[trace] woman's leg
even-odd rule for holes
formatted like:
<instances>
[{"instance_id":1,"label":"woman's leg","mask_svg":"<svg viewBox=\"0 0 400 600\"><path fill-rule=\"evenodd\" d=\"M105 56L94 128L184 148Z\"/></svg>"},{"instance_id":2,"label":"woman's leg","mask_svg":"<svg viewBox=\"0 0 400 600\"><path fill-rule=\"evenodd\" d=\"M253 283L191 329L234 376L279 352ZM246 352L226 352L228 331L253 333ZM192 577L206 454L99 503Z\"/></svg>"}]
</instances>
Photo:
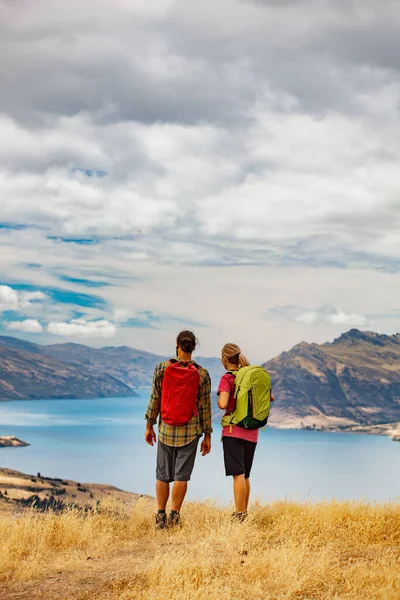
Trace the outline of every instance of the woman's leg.
<instances>
[{"instance_id":1,"label":"woman's leg","mask_svg":"<svg viewBox=\"0 0 400 600\"><path fill-rule=\"evenodd\" d=\"M244 474L239 475L233 475L233 487L235 506L237 513L242 513L247 510L248 496L248 488L247 481Z\"/></svg>"},{"instance_id":2,"label":"woman's leg","mask_svg":"<svg viewBox=\"0 0 400 600\"><path fill-rule=\"evenodd\" d=\"M245 473L246 495L246 499L245 510L247 513L249 501L250 495L250 474L253 462L255 452L257 444L253 442L245 441Z\"/></svg>"},{"instance_id":3,"label":"woman's leg","mask_svg":"<svg viewBox=\"0 0 400 600\"><path fill-rule=\"evenodd\" d=\"M245 510L247 513L249 501L250 495L250 480L248 477L246 480L245 478L246 490L246 497Z\"/></svg>"},{"instance_id":4,"label":"woman's leg","mask_svg":"<svg viewBox=\"0 0 400 600\"><path fill-rule=\"evenodd\" d=\"M245 460L245 441L239 438L224 436L223 441L225 468L227 476L233 476L233 490L236 513L244 513L246 509L246 505L248 492L247 491L248 487L245 478L246 471Z\"/></svg>"}]
</instances>

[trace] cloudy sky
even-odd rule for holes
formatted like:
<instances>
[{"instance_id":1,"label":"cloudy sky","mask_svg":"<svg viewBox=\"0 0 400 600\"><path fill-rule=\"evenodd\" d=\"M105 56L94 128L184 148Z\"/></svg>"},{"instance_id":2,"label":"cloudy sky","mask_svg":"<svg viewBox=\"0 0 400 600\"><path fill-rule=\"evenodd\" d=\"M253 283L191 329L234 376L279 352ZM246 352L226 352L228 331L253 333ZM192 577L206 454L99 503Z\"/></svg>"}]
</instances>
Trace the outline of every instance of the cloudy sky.
<instances>
[{"instance_id":1,"label":"cloudy sky","mask_svg":"<svg viewBox=\"0 0 400 600\"><path fill-rule=\"evenodd\" d=\"M253 360L266 360L302 340L324 342L353 327L388 333L400 332L400 3L396 0L133 0L34 0L1 0L0 219L0 333L44 343L73 341L97 345L129 345L165 354L174 348L174 335L185 326L193 329L201 341L200 354L218 354L223 343L234 340Z\"/></svg>"}]
</instances>

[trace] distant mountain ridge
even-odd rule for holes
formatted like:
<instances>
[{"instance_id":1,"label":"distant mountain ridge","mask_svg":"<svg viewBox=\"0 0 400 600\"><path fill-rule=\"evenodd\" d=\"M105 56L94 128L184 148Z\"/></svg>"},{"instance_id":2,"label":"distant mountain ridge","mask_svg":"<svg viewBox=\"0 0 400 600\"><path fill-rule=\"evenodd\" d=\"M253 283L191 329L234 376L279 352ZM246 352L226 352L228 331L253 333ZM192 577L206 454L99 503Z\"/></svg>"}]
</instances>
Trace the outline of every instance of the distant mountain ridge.
<instances>
[{"instance_id":1,"label":"distant mountain ridge","mask_svg":"<svg viewBox=\"0 0 400 600\"><path fill-rule=\"evenodd\" d=\"M113 347L93 348L83 345L67 343L47 346L43 346L44 353L49 356L55 357L59 360L77 366L82 365L89 370L106 372L133 389L140 387L147 387L151 386L155 367L158 363L171 357L151 353L126 346ZM220 359L194 356L195 360L209 371L211 378L215 383L220 378L224 371Z\"/></svg>"},{"instance_id":2,"label":"distant mountain ridge","mask_svg":"<svg viewBox=\"0 0 400 600\"><path fill-rule=\"evenodd\" d=\"M82 344L68 343L45 346L6 336L0 336L0 400L52 398L85 398L130 396L135 394L135 389L151 385L155 366L167 357L125 346L115 347L93 348ZM217 381L224 371L220 359L196 357L197 361L209 371L213 381Z\"/></svg>"},{"instance_id":3,"label":"distant mountain ridge","mask_svg":"<svg viewBox=\"0 0 400 600\"><path fill-rule=\"evenodd\" d=\"M135 394L131 388L111 375L100 371L94 372L84 367L67 363L57 359L46 352L46 347L16 339L2 336L0 340L0 400L8 400L50 398L58 399L65 398L91 398L113 396L125 396Z\"/></svg>"},{"instance_id":4,"label":"distant mountain ridge","mask_svg":"<svg viewBox=\"0 0 400 600\"><path fill-rule=\"evenodd\" d=\"M271 421L298 424L331 427L335 426L350 427L354 425L375 425L400 421L400 334L389 336L367 331L363 332L353 328L330 343L319 344L302 342L264 364L273 381L275 395L279 399Z\"/></svg>"}]
</instances>

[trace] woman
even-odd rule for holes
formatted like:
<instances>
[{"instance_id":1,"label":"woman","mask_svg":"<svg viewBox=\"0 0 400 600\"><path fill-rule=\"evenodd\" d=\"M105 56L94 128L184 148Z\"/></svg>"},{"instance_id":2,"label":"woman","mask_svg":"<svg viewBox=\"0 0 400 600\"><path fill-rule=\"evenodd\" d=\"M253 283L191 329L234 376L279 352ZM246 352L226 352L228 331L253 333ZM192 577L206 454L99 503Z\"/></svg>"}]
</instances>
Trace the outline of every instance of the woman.
<instances>
[{"instance_id":1,"label":"woman","mask_svg":"<svg viewBox=\"0 0 400 600\"><path fill-rule=\"evenodd\" d=\"M250 494L250 474L258 438L258 429L249 430L235 425L223 426L222 437L226 475L233 476L233 487L235 506L233 517L241 521L246 519ZM224 346L222 350L222 363L227 372L222 376L217 393L219 397L217 406L226 411L225 415L233 413L236 406L236 400L234 395L235 387L235 373L241 368L250 364L237 345L230 343Z\"/></svg>"}]
</instances>

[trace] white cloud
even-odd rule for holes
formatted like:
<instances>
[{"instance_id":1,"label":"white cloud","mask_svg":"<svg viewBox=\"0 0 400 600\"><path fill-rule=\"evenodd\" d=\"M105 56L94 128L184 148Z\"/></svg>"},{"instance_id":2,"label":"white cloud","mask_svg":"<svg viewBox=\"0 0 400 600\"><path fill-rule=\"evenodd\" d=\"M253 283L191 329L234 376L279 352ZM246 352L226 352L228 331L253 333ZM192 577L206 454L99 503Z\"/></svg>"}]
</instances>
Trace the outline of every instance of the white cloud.
<instances>
[{"instance_id":1,"label":"white cloud","mask_svg":"<svg viewBox=\"0 0 400 600\"><path fill-rule=\"evenodd\" d=\"M280 315L290 320L309 325L322 324L352 326L359 326L363 327L372 323L368 317L357 313L347 312L335 307L328 305L324 305L314 309L304 309L299 306L289 306L275 307L269 310L273 314Z\"/></svg>"},{"instance_id":2,"label":"white cloud","mask_svg":"<svg viewBox=\"0 0 400 600\"><path fill-rule=\"evenodd\" d=\"M8 310L13 311L18 311L30 307L32 302L46 299L46 294L39 291L31 292L19 292L11 287L6 285L0 285L0 312Z\"/></svg>"},{"instance_id":3,"label":"white cloud","mask_svg":"<svg viewBox=\"0 0 400 600\"><path fill-rule=\"evenodd\" d=\"M68 322L52 322L48 324L47 329L48 332L55 335L70 337L106 338L113 337L116 333L116 326L106 319L94 321L87 321L83 319L75 319Z\"/></svg>"},{"instance_id":4,"label":"white cloud","mask_svg":"<svg viewBox=\"0 0 400 600\"><path fill-rule=\"evenodd\" d=\"M333 309L331 315L323 311L306 311L295 317L295 320L301 323L312 324L325 323L337 325L356 326L366 326L368 323L368 318L362 315L351 313L346 313L338 309Z\"/></svg>"},{"instance_id":5,"label":"white cloud","mask_svg":"<svg viewBox=\"0 0 400 600\"><path fill-rule=\"evenodd\" d=\"M43 332L43 328L39 321L35 319L27 319L23 321L11 321L6 324L7 329L14 331L20 331L30 333L39 333Z\"/></svg>"},{"instance_id":6,"label":"white cloud","mask_svg":"<svg viewBox=\"0 0 400 600\"><path fill-rule=\"evenodd\" d=\"M328 322L331 322L332 324L336 324L348 326L352 325L353 326L362 326L364 327L368 325L368 318L362 315L351 313L347 314L342 311L338 310L328 318Z\"/></svg>"},{"instance_id":7,"label":"white cloud","mask_svg":"<svg viewBox=\"0 0 400 600\"><path fill-rule=\"evenodd\" d=\"M23 302L29 303L36 300L45 300L47 297L45 293L39 291L36 291L32 292L22 292L21 297Z\"/></svg>"},{"instance_id":8,"label":"white cloud","mask_svg":"<svg viewBox=\"0 0 400 600\"><path fill-rule=\"evenodd\" d=\"M315 236L331 240L323 254L313 257L317 264L335 258L340 248L349 261L362 261L366 266L372 261L392 260L398 257L397 233L400 226L400 207L397 196L397 167L400 154L400 144L395 135L397 118L386 119L394 124L392 130L378 118L371 117L371 122L356 120L351 116L329 113L319 120L296 109L285 113L280 105L269 108L255 108L250 123L230 130L220 126L126 123L123 127L95 124L90 117L75 117L54 122L45 135L56 138L61 127L83 154L74 159L80 165L105 169L108 174L102 178L89 177L71 170L72 157L63 141L58 139L60 167L54 168L51 150L41 165L33 166L16 150L16 162L7 169L3 178L3 220L16 223L24 214L24 220L36 226L47 226L55 236L139 236L135 245L150 258L176 261L175 244L185 241L224 245L234 261L238 245L249 244L260 252L271 252L278 261L293 253L292 246L298 242L311 243ZM37 161L43 130L32 131L31 157ZM98 160L84 150L88 137L99 152ZM22 129L19 125L15 134L3 149L5 159ZM197 245L193 263L201 262L203 254ZM153 238L164 237L161 249L152 244ZM393 104L400 102L400 88L393 95Z\"/></svg>"},{"instance_id":9,"label":"white cloud","mask_svg":"<svg viewBox=\"0 0 400 600\"><path fill-rule=\"evenodd\" d=\"M10 287L5 285L0 285L0 311L9 310L19 310L20 301L18 293Z\"/></svg>"}]
</instances>

